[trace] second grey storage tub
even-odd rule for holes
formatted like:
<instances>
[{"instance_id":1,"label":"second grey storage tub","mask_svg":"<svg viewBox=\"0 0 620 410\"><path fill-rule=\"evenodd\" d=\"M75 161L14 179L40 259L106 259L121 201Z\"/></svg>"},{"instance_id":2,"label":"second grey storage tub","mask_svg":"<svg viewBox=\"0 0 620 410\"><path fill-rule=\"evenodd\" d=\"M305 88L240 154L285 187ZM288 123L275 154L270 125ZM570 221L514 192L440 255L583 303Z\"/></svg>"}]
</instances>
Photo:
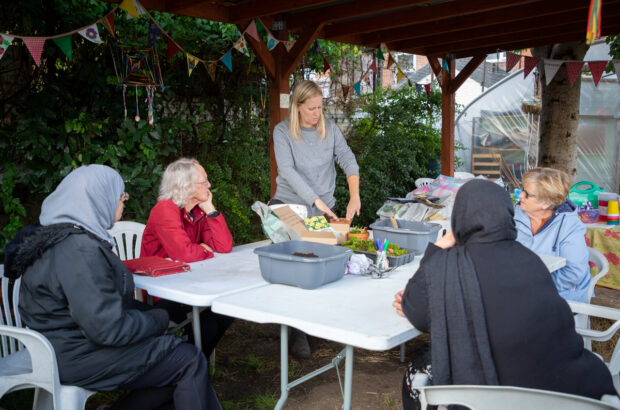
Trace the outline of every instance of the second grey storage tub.
<instances>
[{"instance_id":1,"label":"second grey storage tub","mask_svg":"<svg viewBox=\"0 0 620 410\"><path fill-rule=\"evenodd\" d=\"M257 248L253 251L259 256L259 264L262 276L267 282L297 286L306 289L314 289L342 278L346 270L346 265L352 250L338 246L302 241L286 241ZM294 256L295 252L312 253L319 256L315 258L311 257Z\"/></svg>"},{"instance_id":2,"label":"second grey storage tub","mask_svg":"<svg viewBox=\"0 0 620 410\"><path fill-rule=\"evenodd\" d=\"M403 220L397 220L398 228L392 228L390 220L379 220L369 226L373 231L373 237L383 242L386 238L391 243L395 244L402 248L413 250L418 253L424 253L426 247L429 242L434 242L437 238L441 225L435 223L407 221Z\"/></svg>"}]
</instances>

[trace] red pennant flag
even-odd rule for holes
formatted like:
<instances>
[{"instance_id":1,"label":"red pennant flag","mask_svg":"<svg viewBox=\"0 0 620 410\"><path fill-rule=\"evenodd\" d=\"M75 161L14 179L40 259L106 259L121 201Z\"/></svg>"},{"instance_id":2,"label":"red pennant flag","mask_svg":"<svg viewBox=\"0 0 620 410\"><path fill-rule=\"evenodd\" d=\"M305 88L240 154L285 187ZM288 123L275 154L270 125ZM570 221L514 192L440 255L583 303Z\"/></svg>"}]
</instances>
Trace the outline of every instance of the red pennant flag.
<instances>
[{"instance_id":1,"label":"red pennant flag","mask_svg":"<svg viewBox=\"0 0 620 410\"><path fill-rule=\"evenodd\" d=\"M536 57L525 56L524 69L524 78L528 78L527 77L532 70L536 67L540 60L540 58Z\"/></svg>"},{"instance_id":2,"label":"red pennant flag","mask_svg":"<svg viewBox=\"0 0 620 410\"><path fill-rule=\"evenodd\" d=\"M590 61L592 62L588 62L589 69L592 75L595 86L597 86L600 79L607 66L608 62L609 61Z\"/></svg>"},{"instance_id":3,"label":"red pennant flag","mask_svg":"<svg viewBox=\"0 0 620 410\"><path fill-rule=\"evenodd\" d=\"M325 57L323 58L324 62L323 72L326 72L331 68L330 65Z\"/></svg>"},{"instance_id":4,"label":"red pennant flag","mask_svg":"<svg viewBox=\"0 0 620 410\"><path fill-rule=\"evenodd\" d=\"M580 75L582 67L583 67L584 63L583 61L566 61L565 63L568 75L570 85L573 86L574 83L578 76Z\"/></svg>"},{"instance_id":5,"label":"red pennant flag","mask_svg":"<svg viewBox=\"0 0 620 410\"><path fill-rule=\"evenodd\" d=\"M115 26L114 13L109 13L105 18L100 21L103 26L108 30L113 37L116 37L115 30Z\"/></svg>"},{"instance_id":6,"label":"red pennant flag","mask_svg":"<svg viewBox=\"0 0 620 410\"><path fill-rule=\"evenodd\" d=\"M395 61L392 56L390 52L389 54L387 66L388 70L395 62Z\"/></svg>"},{"instance_id":7,"label":"red pennant flag","mask_svg":"<svg viewBox=\"0 0 620 410\"><path fill-rule=\"evenodd\" d=\"M347 86L343 84L342 86L343 98L346 101L350 88L350 86Z\"/></svg>"},{"instance_id":8,"label":"red pennant flag","mask_svg":"<svg viewBox=\"0 0 620 410\"><path fill-rule=\"evenodd\" d=\"M428 97L430 97L431 91L431 85L429 82L428 84L424 84L425 89Z\"/></svg>"},{"instance_id":9,"label":"red pennant flag","mask_svg":"<svg viewBox=\"0 0 620 410\"><path fill-rule=\"evenodd\" d=\"M376 59L373 59L373 61L370 67L370 68L374 73L378 75L378 70L376 62Z\"/></svg>"},{"instance_id":10,"label":"red pennant flag","mask_svg":"<svg viewBox=\"0 0 620 410\"><path fill-rule=\"evenodd\" d=\"M257 41L259 41L260 38L259 37L257 31L255 20L253 19L245 31L248 35Z\"/></svg>"},{"instance_id":11,"label":"red pennant flag","mask_svg":"<svg viewBox=\"0 0 620 410\"><path fill-rule=\"evenodd\" d=\"M168 50L167 54L169 60L173 58L180 49L178 46L171 38L167 37Z\"/></svg>"},{"instance_id":12,"label":"red pennant flag","mask_svg":"<svg viewBox=\"0 0 620 410\"><path fill-rule=\"evenodd\" d=\"M36 63L37 66L40 66L40 60L44 45L46 40L45 38L27 37L23 37L22 39Z\"/></svg>"},{"instance_id":13,"label":"red pennant flag","mask_svg":"<svg viewBox=\"0 0 620 410\"><path fill-rule=\"evenodd\" d=\"M520 61L521 55L512 53L507 51L506 56L506 72L508 72Z\"/></svg>"}]
</instances>

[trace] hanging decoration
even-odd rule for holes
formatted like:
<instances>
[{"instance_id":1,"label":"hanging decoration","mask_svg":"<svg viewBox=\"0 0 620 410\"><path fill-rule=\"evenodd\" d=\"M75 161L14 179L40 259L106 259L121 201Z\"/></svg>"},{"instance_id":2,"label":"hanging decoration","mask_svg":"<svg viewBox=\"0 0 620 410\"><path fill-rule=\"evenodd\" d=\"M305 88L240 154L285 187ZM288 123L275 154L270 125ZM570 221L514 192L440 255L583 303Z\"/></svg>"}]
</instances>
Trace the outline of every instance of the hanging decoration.
<instances>
[{"instance_id":1,"label":"hanging decoration","mask_svg":"<svg viewBox=\"0 0 620 410\"><path fill-rule=\"evenodd\" d=\"M99 44L103 43L103 40L101 40L96 23L90 26L78 31L78 33L86 39L94 43Z\"/></svg>"},{"instance_id":2,"label":"hanging decoration","mask_svg":"<svg viewBox=\"0 0 620 410\"><path fill-rule=\"evenodd\" d=\"M235 43L233 46L236 50L249 57L249 50L248 50L245 38L242 35Z\"/></svg>"},{"instance_id":3,"label":"hanging decoration","mask_svg":"<svg viewBox=\"0 0 620 410\"><path fill-rule=\"evenodd\" d=\"M568 75L569 82L571 86L573 86L575 82L576 79L580 76L584 63L583 61L566 61L565 63Z\"/></svg>"},{"instance_id":4,"label":"hanging decoration","mask_svg":"<svg viewBox=\"0 0 620 410\"><path fill-rule=\"evenodd\" d=\"M10 46L14 38L14 37L7 34L0 33L0 59L2 58L5 53L6 49Z\"/></svg>"},{"instance_id":5,"label":"hanging decoration","mask_svg":"<svg viewBox=\"0 0 620 410\"><path fill-rule=\"evenodd\" d=\"M524 78L528 78L527 77L530 73L537 65L540 60L541 59L537 57L525 56L524 67Z\"/></svg>"},{"instance_id":6,"label":"hanging decoration","mask_svg":"<svg viewBox=\"0 0 620 410\"><path fill-rule=\"evenodd\" d=\"M506 72L508 72L520 61L521 57L521 55L515 54L507 51L506 56Z\"/></svg>"},{"instance_id":7,"label":"hanging decoration","mask_svg":"<svg viewBox=\"0 0 620 410\"><path fill-rule=\"evenodd\" d=\"M543 63L545 72L546 85L549 85L562 65L564 61L563 60L545 59Z\"/></svg>"},{"instance_id":8,"label":"hanging decoration","mask_svg":"<svg viewBox=\"0 0 620 410\"><path fill-rule=\"evenodd\" d=\"M586 34L586 44L591 45L595 42L594 41L600 37L601 10L601 0L591 0L589 8L587 29Z\"/></svg>"},{"instance_id":9,"label":"hanging decoration","mask_svg":"<svg viewBox=\"0 0 620 410\"><path fill-rule=\"evenodd\" d=\"M40 66L40 62L41 56L46 39L45 38L27 37L23 37L22 40L25 44L34 60L37 67Z\"/></svg>"},{"instance_id":10,"label":"hanging decoration","mask_svg":"<svg viewBox=\"0 0 620 410\"><path fill-rule=\"evenodd\" d=\"M61 50L66 55L70 62L71 60L72 62L72 48L71 41L72 37L70 36L66 36L64 37L54 38L53 41Z\"/></svg>"},{"instance_id":11,"label":"hanging decoration","mask_svg":"<svg viewBox=\"0 0 620 410\"><path fill-rule=\"evenodd\" d=\"M608 64L608 61L589 61L588 63L588 67L592 75L595 86L598 86L598 81L599 83L600 79Z\"/></svg>"}]
</instances>

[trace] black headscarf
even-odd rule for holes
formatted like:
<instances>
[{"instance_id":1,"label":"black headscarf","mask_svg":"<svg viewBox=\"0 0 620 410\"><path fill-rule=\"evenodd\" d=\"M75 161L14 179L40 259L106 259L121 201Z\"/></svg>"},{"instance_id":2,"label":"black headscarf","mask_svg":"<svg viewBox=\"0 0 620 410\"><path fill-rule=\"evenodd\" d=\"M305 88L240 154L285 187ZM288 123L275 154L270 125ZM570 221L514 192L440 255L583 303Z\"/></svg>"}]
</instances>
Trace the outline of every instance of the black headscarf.
<instances>
[{"instance_id":1,"label":"black headscarf","mask_svg":"<svg viewBox=\"0 0 620 410\"><path fill-rule=\"evenodd\" d=\"M486 322L486 316L480 290L477 272L468 252L468 245L472 244L493 243L499 241L516 239L517 234L513 219L513 205L508 193L496 184L486 180L472 180L462 186L456 196L452 216L452 229L458 245L436 253L427 261L430 274L427 277L430 306L431 336L433 375L433 383L437 385L452 384L497 385L498 378L491 351Z\"/></svg>"}]
</instances>

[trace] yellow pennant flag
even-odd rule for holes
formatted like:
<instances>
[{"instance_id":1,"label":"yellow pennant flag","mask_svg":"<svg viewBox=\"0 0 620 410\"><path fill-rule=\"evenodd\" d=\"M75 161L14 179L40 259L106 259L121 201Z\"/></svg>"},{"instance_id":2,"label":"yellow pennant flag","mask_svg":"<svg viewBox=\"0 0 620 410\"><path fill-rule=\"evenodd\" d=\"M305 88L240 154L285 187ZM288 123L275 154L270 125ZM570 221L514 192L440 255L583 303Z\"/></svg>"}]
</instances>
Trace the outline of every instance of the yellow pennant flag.
<instances>
[{"instance_id":1,"label":"yellow pennant flag","mask_svg":"<svg viewBox=\"0 0 620 410\"><path fill-rule=\"evenodd\" d=\"M198 58L194 57L188 53L186 54L187 60L188 72L188 76L191 76L192 73L194 69L195 69L199 62Z\"/></svg>"},{"instance_id":2,"label":"yellow pennant flag","mask_svg":"<svg viewBox=\"0 0 620 410\"><path fill-rule=\"evenodd\" d=\"M400 83L401 79L405 76L402 72L400 68L401 67L398 67L397 78L397 83Z\"/></svg>"},{"instance_id":3,"label":"yellow pennant flag","mask_svg":"<svg viewBox=\"0 0 620 410\"><path fill-rule=\"evenodd\" d=\"M137 10L133 0L123 0L119 6L122 9L126 11L130 14L135 17L139 17L139 14Z\"/></svg>"}]
</instances>

